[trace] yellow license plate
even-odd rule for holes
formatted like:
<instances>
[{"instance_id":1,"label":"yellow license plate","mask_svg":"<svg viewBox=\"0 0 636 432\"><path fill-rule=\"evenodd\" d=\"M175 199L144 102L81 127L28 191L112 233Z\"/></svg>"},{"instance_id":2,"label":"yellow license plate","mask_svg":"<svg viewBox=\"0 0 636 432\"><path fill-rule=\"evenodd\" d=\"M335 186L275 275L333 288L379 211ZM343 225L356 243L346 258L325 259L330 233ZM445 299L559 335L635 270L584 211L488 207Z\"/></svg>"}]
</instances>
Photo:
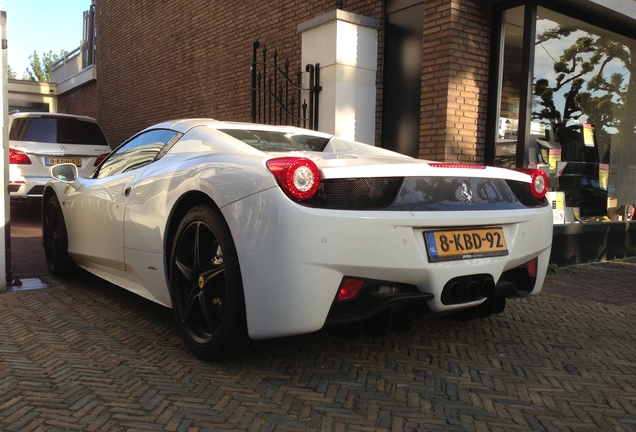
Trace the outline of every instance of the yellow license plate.
<instances>
[{"instance_id":1,"label":"yellow license plate","mask_svg":"<svg viewBox=\"0 0 636 432\"><path fill-rule=\"evenodd\" d=\"M71 163L79 167L81 167L81 159L77 158L46 158L46 164L47 166L51 166L64 163Z\"/></svg>"},{"instance_id":2,"label":"yellow license plate","mask_svg":"<svg viewBox=\"0 0 636 432\"><path fill-rule=\"evenodd\" d=\"M503 256L508 254L507 247L502 227L492 227L490 228L482 228L436 231L430 231L424 232L424 236L427 248L428 255L431 262L468 259L495 256Z\"/></svg>"}]
</instances>

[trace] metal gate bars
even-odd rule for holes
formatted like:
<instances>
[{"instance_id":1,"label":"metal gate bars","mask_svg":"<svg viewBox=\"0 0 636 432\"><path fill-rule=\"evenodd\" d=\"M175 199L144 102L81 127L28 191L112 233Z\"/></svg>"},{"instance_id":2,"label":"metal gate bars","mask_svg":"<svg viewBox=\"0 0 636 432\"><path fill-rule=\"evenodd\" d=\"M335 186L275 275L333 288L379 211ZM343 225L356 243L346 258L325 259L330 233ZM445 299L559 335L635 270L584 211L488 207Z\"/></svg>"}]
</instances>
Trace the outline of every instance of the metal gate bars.
<instances>
[{"instance_id":1,"label":"metal gate bars","mask_svg":"<svg viewBox=\"0 0 636 432\"><path fill-rule=\"evenodd\" d=\"M286 59L282 68L278 63L278 54L276 49L273 54L273 62L268 63L267 52L267 47L261 48L262 54L262 61L258 60L259 41L253 41L251 73L251 122L256 123L263 123L277 125L292 125L317 130L318 128L319 94L322 88L320 84L320 67L318 63L306 65L305 71L309 73L309 88L302 88L302 72L299 67L295 73L289 73L290 63ZM309 102L303 97L303 93L308 94Z\"/></svg>"}]
</instances>

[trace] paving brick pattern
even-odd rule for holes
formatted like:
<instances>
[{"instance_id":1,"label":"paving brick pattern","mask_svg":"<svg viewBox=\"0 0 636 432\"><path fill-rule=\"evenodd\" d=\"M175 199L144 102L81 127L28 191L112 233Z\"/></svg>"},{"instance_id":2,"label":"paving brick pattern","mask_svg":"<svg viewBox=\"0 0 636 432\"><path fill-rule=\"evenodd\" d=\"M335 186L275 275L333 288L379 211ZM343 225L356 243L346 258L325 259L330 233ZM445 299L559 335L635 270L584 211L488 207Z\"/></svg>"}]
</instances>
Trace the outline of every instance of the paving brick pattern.
<instances>
[{"instance_id":1,"label":"paving brick pattern","mask_svg":"<svg viewBox=\"0 0 636 432\"><path fill-rule=\"evenodd\" d=\"M226 430L267 431L417 431L434 430L481 431L636 431L636 304L630 284L636 281L636 259L563 269L549 278L543 293L535 298L511 301L502 315L483 320L459 322L444 319L420 320L410 332L379 338L338 339L323 332L273 341L265 350L249 357L217 363L200 361L187 351L176 331L170 311L87 275L61 282L44 275L37 275L49 286L41 290L0 293L0 313L3 329L0 333L0 431L45 431L68 430L97 431L203 431ZM615 286L632 301L612 301ZM620 276L617 283L607 275Z\"/></svg>"},{"instance_id":2,"label":"paving brick pattern","mask_svg":"<svg viewBox=\"0 0 636 432\"><path fill-rule=\"evenodd\" d=\"M259 431L578 431L636 431L636 258L561 268L547 280L543 292L535 298L510 301L503 315L464 323L443 319L418 321L410 332L379 338L338 339L323 332L273 341L261 352L242 359L213 363L200 361L187 351L176 331L170 311L87 275L60 282L47 275L40 243L38 213L13 212L12 235L14 273L25 281L37 277L47 285L47 289L0 293L0 431L199 431L232 430Z\"/></svg>"}]
</instances>

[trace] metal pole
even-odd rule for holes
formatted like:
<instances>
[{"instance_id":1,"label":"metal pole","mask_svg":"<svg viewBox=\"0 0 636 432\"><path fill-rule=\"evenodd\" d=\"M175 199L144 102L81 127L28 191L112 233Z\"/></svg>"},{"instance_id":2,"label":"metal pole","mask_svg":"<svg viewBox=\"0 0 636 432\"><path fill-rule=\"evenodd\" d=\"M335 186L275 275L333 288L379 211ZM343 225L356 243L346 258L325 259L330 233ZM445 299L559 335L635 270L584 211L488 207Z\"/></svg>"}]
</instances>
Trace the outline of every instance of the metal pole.
<instances>
[{"instance_id":1,"label":"metal pole","mask_svg":"<svg viewBox=\"0 0 636 432\"><path fill-rule=\"evenodd\" d=\"M314 65L308 64L306 66L306 70L309 74L309 129L314 129L313 123L314 119Z\"/></svg>"},{"instance_id":2,"label":"metal pole","mask_svg":"<svg viewBox=\"0 0 636 432\"><path fill-rule=\"evenodd\" d=\"M95 5L93 0L88 13L87 34L86 44L87 42L86 64L82 66L84 67L95 64L95 42L94 38L95 30Z\"/></svg>"},{"instance_id":3,"label":"metal pole","mask_svg":"<svg viewBox=\"0 0 636 432\"><path fill-rule=\"evenodd\" d=\"M251 102L251 122L254 123L256 122L256 74L257 50L259 46L259 41L253 41L253 50L251 70L251 96L250 94Z\"/></svg>"},{"instance_id":4,"label":"metal pole","mask_svg":"<svg viewBox=\"0 0 636 432\"><path fill-rule=\"evenodd\" d=\"M4 271L0 271L0 292L6 291L7 285L13 283L13 277L11 269L10 223L10 217L9 194L7 188L9 183L8 162L8 103L7 48L8 44L6 27L7 21L6 13L2 10L0 24L2 33L1 44L0 81L1 85L0 100L1 136L3 152L2 153L2 164L0 171L4 187L2 204L0 207L1 218L4 223L4 230L0 231L0 241L5 251L5 258L4 262L0 262L0 270L4 265ZM2 4L0 0L0 8Z\"/></svg>"},{"instance_id":5,"label":"metal pole","mask_svg":"<svg viewBox=\"0 0 636 432\"><path fill-rule=\"evenodd\" d=\"M315 94L314 105L315 103L314 115L313 130L318 130L319 126L318 127L319 113L319 94L322 89L320 82L320 64L316 62L314 71L315 75Z\"/></svg>"}]
</instances>

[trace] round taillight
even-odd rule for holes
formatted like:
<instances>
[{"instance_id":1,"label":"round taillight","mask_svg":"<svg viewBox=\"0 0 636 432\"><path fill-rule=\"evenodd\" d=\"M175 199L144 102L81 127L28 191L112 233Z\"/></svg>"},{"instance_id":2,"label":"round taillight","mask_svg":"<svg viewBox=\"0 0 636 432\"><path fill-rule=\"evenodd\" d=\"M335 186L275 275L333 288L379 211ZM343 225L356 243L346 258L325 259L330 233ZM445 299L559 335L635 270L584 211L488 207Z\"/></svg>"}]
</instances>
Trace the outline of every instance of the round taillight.
<instances>
[{"instance_id":1,"label":"round taillight","mask_svg":"<svg viewBox=\"0 0 636 432\"><path fill-rule=\"evenodd\" d=\"M539 200L544 198L548 191L549 185L549 180L547 175L544 170L538 169L517 169L517 171L523 172L527 174L531 177L530 189L535 198L539 199Z\"/></svg>"},{"instance_id":2,"label":"round taillight","mask_svg":"<svg viewBox=\"0 0 636 432\"><path fill-rule=\"evenodd\" d=\"M320 173L315 163L310 159L299 157L284 157L271 159L267 161L268 169L273 173L284 192L293 199L301 201L309 199L314 196L318 189L320 184Z\"/></svg>"}]
</instances>

